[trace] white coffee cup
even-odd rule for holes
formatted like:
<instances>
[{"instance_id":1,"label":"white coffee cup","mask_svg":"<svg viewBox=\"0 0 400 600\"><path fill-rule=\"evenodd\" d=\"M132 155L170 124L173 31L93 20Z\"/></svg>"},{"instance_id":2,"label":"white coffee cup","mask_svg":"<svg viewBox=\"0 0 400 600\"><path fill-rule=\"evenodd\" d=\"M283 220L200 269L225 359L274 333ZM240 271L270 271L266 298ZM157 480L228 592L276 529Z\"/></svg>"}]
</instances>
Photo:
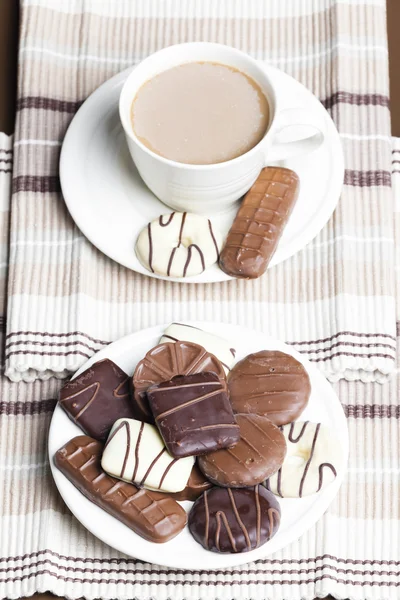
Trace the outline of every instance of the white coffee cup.
<instances>
[{"instance_id":1,"label":"white coffee cup","mask_svg":"<svg viewBox=\"0 0 400 600\"><path fill-rule=\"evenodd\" d=\"M261 169L274 161L309 152L317 148L323 141L323 126L311 111L295 106L283 109L279 107L274 86L262 65L248 55L234 48L219 44L204 42L193 42L167 47L151 55L140 63L129 75L122 89L119 104L120 118L125 132L130 154L143 180L153 193L163 202L175 210L208 214L226 209L246 193L256 179ZM231 66L248 75L259 84L269 103L270 111L270 125L261 141L249 151L238 157L222 163L201 165L186 164L167 159L155 153L141 143L134 133L131 120L131 108L133 100L140 87L147 81L161 72L183 63L207 61L219 63ZM304 139L304 125L311 134ZM281 141L289 134L291 141ZM298 140L296 130L301 133Z\"/></svg>"}]
</instances>

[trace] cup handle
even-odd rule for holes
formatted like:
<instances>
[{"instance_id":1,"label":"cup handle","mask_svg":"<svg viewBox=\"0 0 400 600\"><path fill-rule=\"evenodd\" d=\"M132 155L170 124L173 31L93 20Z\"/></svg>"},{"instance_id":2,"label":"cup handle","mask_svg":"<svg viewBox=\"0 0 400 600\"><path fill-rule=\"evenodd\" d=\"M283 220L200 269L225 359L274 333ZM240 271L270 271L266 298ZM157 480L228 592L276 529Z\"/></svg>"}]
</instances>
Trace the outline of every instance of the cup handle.
<instances>
[{"instance_id":1,"label":"cup handle","mask_svg":"<svg viewBox=\"0 0 400 600\"><path fill-rule=\"evenodd\" d=\"M321 118L317 118L313 112L304 108L289 108L281 110L276 117L275 132L272 146L266 151L266 164L309 153L317 149L324 142L324 125Z\"/></svg>"}]
</instances>

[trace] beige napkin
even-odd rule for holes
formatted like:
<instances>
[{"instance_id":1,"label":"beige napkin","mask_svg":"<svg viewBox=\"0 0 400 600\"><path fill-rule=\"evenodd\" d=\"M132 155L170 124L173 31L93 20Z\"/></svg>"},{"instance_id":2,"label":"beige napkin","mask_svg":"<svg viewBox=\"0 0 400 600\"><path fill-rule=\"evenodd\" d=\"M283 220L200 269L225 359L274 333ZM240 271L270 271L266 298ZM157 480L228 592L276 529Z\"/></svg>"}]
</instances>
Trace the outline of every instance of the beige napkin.
<instances>
[{"instance_id":1,"label":"beige napkin","mask_svg":"<svg viewBox=\"0 0 400 600\"><path fill-rule=\"evenodd\" d=\"M259 329L289 342L314 362L333 382L341 378L384 382L393 369L396 347L393 254L393 201L390 186L390 116L388 106L388 66L384 1L293 0L261 2L257 0L124 0L99 2L95 0L23 0L19 64L18 111L11 220L10 270L6 348L6 373L13 381L67 376L107 343L142 328L175 320L220 320ZM346 163L345 187L336 213L313 242L295 256L272 269L260 280L201 285L174 284L155 280L128 271L97 251L73 224L60 194L58 171L59 149L66 130L80 103L103 81L161 47L190 40L210 40L233 45L289 73L309 87L325 103L340 131Z\"/></svg>"},{"instance_id":2,"label":"beige napkin","mask_svg":"<svg viewBox=\"0 0 400 600\"><path fill-rule=\"evenodd\" d=\"M335 386L347 415L350 438L350 456L347 476L337 498L319 523L292 545L264 560L227 570L214 572L188 572L145 564L117 553L97 540L74 519L59 496L52 481L46 449L48 427L61 382L53 378L46 381L12 383L0 374L0 597L18 598L49 590L62 597L153 600L309 600L331 594L335 597L356 600L398 600L400 585L400 436L399 379L397 371L388 385L342 381ZM0 265L8 264L9 173L0 171ZM393 167L394 175L396 241L400 240L400 175L399 171L400 140L394 140ZM11 140L0 134L0 154L11 158ZM0 296L4 301L5 280L3 267L0 273ZM400 245L396 242L396 273L400 271ZM357 13L361 23L367 7L357 6ZM383 3L379 9L374 8L375 21L381 14ZM4 320L4 302L1 303L0 318ZM399 276L396 296L400 299ZM63 6L70 9L72 4L66 1ZM303 9L312 4L301 2Z\"/></svg>"}]
</instances>

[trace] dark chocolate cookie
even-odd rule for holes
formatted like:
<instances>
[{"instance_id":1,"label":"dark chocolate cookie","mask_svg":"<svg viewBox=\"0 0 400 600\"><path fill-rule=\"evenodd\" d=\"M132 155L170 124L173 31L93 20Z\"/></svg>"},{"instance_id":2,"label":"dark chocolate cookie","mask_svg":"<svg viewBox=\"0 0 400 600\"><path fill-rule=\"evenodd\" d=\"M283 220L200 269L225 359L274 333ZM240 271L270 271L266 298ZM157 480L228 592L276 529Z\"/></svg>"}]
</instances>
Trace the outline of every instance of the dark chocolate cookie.
<instances>
[{"instance_id":1,"label":"dark chocolate cookie","mask_svg":"<svg viewBox=\"0 0 400 600\"><path fill-rule=\"evenodd\" d=\"M260 485L250 488L235 489L214 487L205 493L195 502L189 515L189 528L192 535L205 549L221 553L236 553L250 551L264 544L273 537L279 528L280 520L280 509L279 504L273 494Z\"/></svg>"},{"instance_id":2,"label":"dark chocolate cookie","mask_svg":"<svg viewBox=\"0 0 400 600\"><path fill-rule=\"evenodd\" d=\"M201 455L222 448L234 445L239 441L239 428L235 420L225 384L221 383L217 374L210 372L202 372L189 375L180 375L151 387L147 391L147 398L156 423L169 453L176 458Z\"/></svg>"},{"instance_id":3,"label":"dark chocolate cookie","mask_svg":"<svg viewBox=\"0 0 400 600\"><path fill-rule=\"evenodd\" d=\"M104 359L95 363L78 376L68 382L61 388L59 400L61 405L71 420L77 424L86 434L100 441L105 441L114 422L120 418L130 418L134 417L130 391L130 377L110 359Z\"/></svg>"}]
</instances>

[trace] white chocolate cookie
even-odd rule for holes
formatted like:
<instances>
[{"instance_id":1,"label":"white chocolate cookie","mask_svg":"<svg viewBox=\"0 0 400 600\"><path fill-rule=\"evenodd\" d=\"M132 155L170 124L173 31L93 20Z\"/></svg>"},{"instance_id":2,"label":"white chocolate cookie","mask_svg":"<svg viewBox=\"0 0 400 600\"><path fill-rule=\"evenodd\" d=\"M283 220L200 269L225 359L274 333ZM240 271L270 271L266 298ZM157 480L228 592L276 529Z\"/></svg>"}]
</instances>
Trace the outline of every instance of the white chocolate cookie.
<instances>
[{"instance_id":1,"label":"white chocolate cookie","mask_svg":"<svg viewBox=\"0 0 400 600\"><path fill-rule=\"evenodd\" d=\"M197 275L218 261L222 240L220 233L214 229L209 219L203 216L189 213L180 213L174 212L169 214L161 216L147 225L139 234L136 244L136 254L141 263L152 272L164 276L180 278Z\"/></svg>"},{"instance_id":2,"label":"white chocolate cookie","mask_svg":"<svg viewBox=\"0 0 400 600\"><path fill-rule=\"evenodd\" d=\"M298 421L281 427L287 444L287 453L281 468L265 482L266 487L279 497L301 498L318 492L333 482L342 466L344 457L340 442L329 428L319 423L314 423L306 421Z\"/></svg>"},{"instance_id":3,"label":"white chocolate cookie","mask_svg":"<svg viewBox=\"0 0 400 600\"><path fill-rule=\"evenodd\" d=\"M110 432L107 442L104 449L101 463L103 470L108 474L128 482L132 482L149 489L165 492L180 492L186 487L194 462L194 457L175 459L169 454L156 427L133 419L119 419L114 425Z\"/></svg>"},{"instance_id":4,"label":"white chocolate cookie","mask_svg":"<svg viewBox=\"0 0 400 600\"><path fill-rule=\"evenodd\" d=\"M234 363L236 352L235 348L231 347L227 340L195 327L178 323L172 323L165 331L159 343L182 341L192 342L201 346L210 353L217 357L223 366L226 373L228 373Z\"/></svg>"}]
</instances>

